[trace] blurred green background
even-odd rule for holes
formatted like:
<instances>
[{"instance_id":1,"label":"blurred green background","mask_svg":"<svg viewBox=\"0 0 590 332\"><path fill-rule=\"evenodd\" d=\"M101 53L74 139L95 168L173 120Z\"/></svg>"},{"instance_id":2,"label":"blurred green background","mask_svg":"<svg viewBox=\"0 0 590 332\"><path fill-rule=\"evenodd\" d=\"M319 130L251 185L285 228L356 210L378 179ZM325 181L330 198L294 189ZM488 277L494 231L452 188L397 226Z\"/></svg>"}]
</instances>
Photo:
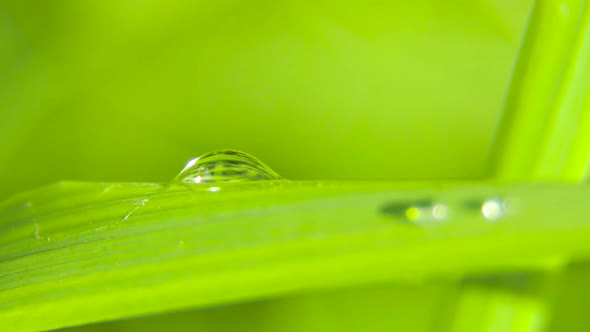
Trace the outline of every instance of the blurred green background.
<instances>
[{"instance_id":1,"label":"blurred green background","mask_svg":"<svg viewBox=\"0 0 590 332\"><path fill-rule=\"evenodd\" d=\"M165 181L172 178L189 158L216 148L234 148L254 154L289 179L403 179L472 178L481 177L532 0L372 1L192 1L184 0L162 1L84 1L68 0L42 1L0 0L0 184L0 197L60 180L111 181Z\"/></svg>"}]
</instances>

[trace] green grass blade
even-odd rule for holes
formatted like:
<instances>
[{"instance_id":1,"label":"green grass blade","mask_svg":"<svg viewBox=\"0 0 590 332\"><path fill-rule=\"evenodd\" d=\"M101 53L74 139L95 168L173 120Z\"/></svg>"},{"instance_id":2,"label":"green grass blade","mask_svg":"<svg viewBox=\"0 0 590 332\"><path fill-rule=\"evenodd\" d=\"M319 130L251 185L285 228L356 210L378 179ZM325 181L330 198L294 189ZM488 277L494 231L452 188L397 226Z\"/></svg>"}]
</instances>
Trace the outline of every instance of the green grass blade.
<instances>
[{"instance_id":1,"label":"green grass blade","mask_svg":"<svg viewBox=\"0 0 590 332\"><path fill-rule=\"evenodd\" d=\"M535 4L514 76L507 102L503 121L497 134L498 138L492 158L492 163L496 177L503 180L548 180L575 181L585 180L588 176L587 167L590 155L590 54L590 5L585 0L540 0Z\"/></svg>"},{"instance_id":2,"label":"green grass blade","mask_svg":"<svg viewBox=\"0 0 590 332\"><path fill-rule=\"evenodd\" d=\"M0 205L0 326L10 326L12 331L42 330L132 316L256 299L310 289L338 287L387 281L417 281L429 278L501 270L551 267L573 257L581 259L590 253L586 240L590 233L590 227L579 216L584 212L590 193L587 188L560 185L540 186L517 185L505 186L452 186L448 184L342 183L277 181L261 182L225 185L213 193L208 186L193 187L127 184L63 183L13 197ZM487 199L501 197L510 207L496 222L482 218L481 204ZM409 213L407 208L425 206L448 207L448 216L436 219L432 215Z\"/></svg>"}]
</instances>

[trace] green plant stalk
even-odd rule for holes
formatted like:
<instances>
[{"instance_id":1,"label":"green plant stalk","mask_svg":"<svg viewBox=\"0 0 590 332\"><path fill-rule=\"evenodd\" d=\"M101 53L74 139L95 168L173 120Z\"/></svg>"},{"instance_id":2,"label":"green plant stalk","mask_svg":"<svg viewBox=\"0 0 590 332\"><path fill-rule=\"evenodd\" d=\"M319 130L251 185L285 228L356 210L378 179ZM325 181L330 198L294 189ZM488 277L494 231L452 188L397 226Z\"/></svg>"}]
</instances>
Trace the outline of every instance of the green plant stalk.
<instances>
[{"instance_id":1,"label":"green plant stalk","mask_svg":"<svg viewBox=\"0 0 590 332\"><path fill-rule=\"evenodd\" d=\"M0 205L0 326L10 326L12 331L42 330L113 319L271 297L302 291L389 281L420 282L433 278L453 278L473 273L535 269L552 269L571 259L586 259L590 253L586 240L590 234L590 228L583 218L590 192L586 187L560 185L536 186L524 185L496 186L487 184L347 183L277 181L224 185L214 193L207 185L194 187L126 184L63 183L16 196ZM430 200L448 206L448 218L442 221L430 218L411 220L403 212L386 206L411 207ZM479 205L488 198L504 198L512 207L500 220L492 221L483 217Z\"/></svg>"},{"instance_id":2,"label":"green plant stalk","mask_svg":"<svg viewBox=\"0 0 590 332\"><path fill-rule=\"evenodd\" d=\"M492 175L502 181L543 180L552 180L573 182L584 181L588 178L587 167L590 155L590 8L585 0L540 0L535 3L507 99L503 118L497 134L497 139L491 155Z\"/></svg>"}]
</instances>

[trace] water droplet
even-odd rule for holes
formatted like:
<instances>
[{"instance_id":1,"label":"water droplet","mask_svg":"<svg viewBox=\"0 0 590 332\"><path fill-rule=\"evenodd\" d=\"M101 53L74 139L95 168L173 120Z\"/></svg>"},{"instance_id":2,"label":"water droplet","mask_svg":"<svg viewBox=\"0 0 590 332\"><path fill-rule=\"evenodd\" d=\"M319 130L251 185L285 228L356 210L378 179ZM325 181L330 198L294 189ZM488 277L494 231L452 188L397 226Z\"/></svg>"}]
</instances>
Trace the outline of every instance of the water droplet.
<instances>
[{"instance_id":1,"label":"water droplet","mask_svg":"<svg viewBox=\"0 0 590 332\"><path fill-rule=\"evenodd\" d=\"M179 248L183 248L185 246L185 242L183 241L178 241L177 245Z\"/></svg>"},{"instance_id":2,"label":"water droplet","mask_svg":"<svg viewBox=\"0 0 590 332\"><path fill-rule=\"evenodd\" d=\"M432 201L425 199L420 200L404 201L394 201L388 202L381 207L380 212L384 214L397 217L401 217L411 219L417 218L420 213L420 207L428 206L432 205Z\"/></svg>"},{"instance_id":3,"label":"water droplet","mask_svg":"<svg viewBox=\"0 0 590 332\"><path fill-rule=\"evenodd\" d=\"M504 202L497 198L489 199L484 201L481 207L481 212L484 217L485 218L490 221L495 221L501 218L504 214Z\"/></svg>"},{"instance_id":4,"label":"water droplet","mask_svg":"<svg viewBox=\"0 0 590 332\"><path fill-rule=\"evenodd\" d=\"M417 223L433 221L438 222L446 220L449 214L449 209L447 204L441 203L434 203L429 200L415 200L417 201L405 202L391 202L385 205L381 209L381 213L396 218L398 218Z\"/></svg>"},{"instance_id":5,"label":"water droplet","mask_svg":"<svg viewBox=\"0 0 590 332\"><path fill-rule=\"evenodd\" d=\"M422 213L420 209L416 207L412 206L406 209L404 214L408 220L415 220L420 218Z\"/></svg>"},{"instance_id":6,"label":"water droplet","mask_svg":"<svg viewBox=\"0 0 590 332\"><path fill-rule=\"evenodd\" d=\"M437 203L432 206L431 214L432 213L433 218L439 221L445 220L448 216L448 214L449 210L447 205L442 203Z\"/></svg>"},{"instance_id":7,"label":"water droplet","mask_svg":"<svg viewBox=\"0 0 590 332\"><path fill-rule=\"evenodd\" d=\"M181 171L175 180L186 184L236 182L264 180L279 180L283 178L258 159L246 153L233 150L217 150L202 155L197 158L191 159ZM217 191L218 187L210 187L209 191Z\"/></svg>"}]
</instances>

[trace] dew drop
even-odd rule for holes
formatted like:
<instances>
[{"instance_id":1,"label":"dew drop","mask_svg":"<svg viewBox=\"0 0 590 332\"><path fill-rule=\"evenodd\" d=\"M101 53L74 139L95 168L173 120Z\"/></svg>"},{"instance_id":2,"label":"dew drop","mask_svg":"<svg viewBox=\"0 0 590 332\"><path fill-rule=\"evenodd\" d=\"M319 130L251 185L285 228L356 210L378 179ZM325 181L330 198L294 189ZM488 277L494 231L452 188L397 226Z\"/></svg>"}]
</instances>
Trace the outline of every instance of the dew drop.
<instances>
[{"instance_id":1,"label":"dew drop","mask_svg":"<svg viewBox=\"0 0 590 332\"><path fill-rule=\"evenodd\" d=\"M415 200L417 201L399 202L391 202L383 206L380 211L383 214L395 218L404 219L407 221L414 223L418 223L439 222L444 221L448 218L449 212L449 208L447 204L439 202L434 203L429 200Z\"/></svg>"},{"instance_id":2,"label":"dew drop","mask_svg":"<svg viewBox=\"0 0 590 332\"><path fill-rule=\"evenodd\" d=\"M489 199L482 203L481 212L484 217L485 218L490 221L495 221L499 219L503 216L504 212L504 205L502 201L498 199Z\"/></svg>"},{"instance_id":3,"label":"dew drop","mask_svg":"<svg viewBox=\"0 0 590 332\"><path fill-rule=\"evenodd\" d=\"M404 213L405 217L409 220L415 220L420 218L422 213L421 209L418 208L414 206L411 206L407 208Z\"/></svg>"},{"instance_id":4,"label":"dew drop","mask_svg":"<svg viewBox=\"0 0 590 332\"><path fill-rule=\"evenodd\" d=\"M237 182L264 180L279 180L283 178L258 159L246 153L234 150L216 150L202 155L189 161L174 180L185 184L204 183L214 183ZM211 187L211 191L218 191L217 187Z\"/></svg>"},{"instance_id":5,"label":"dew drop","mask_svg":"<svg viewBox=\"0 0 590 332\"><path fill-rule=\"evenodd\" d=\"M463 202L463 206L471 212L476 212L487 221L492 222L499 221L507 217L513 216L517 214L519 205L518 199L513 197L505 198L494 196L481 199L473 199Z\"/></svg>"},{"instance_id":6,"label":"dew drop","mask_svg":"<svg viewBox=\"0 0 590 332\"><path fill-rule=\"evenodd\" d=\"M437 203L432 206L431 213L432 211L432 216L435 220L442 221L446 219L448 217L449 209L447 205L442 203Z\"/></svg>"}]
</instances>

